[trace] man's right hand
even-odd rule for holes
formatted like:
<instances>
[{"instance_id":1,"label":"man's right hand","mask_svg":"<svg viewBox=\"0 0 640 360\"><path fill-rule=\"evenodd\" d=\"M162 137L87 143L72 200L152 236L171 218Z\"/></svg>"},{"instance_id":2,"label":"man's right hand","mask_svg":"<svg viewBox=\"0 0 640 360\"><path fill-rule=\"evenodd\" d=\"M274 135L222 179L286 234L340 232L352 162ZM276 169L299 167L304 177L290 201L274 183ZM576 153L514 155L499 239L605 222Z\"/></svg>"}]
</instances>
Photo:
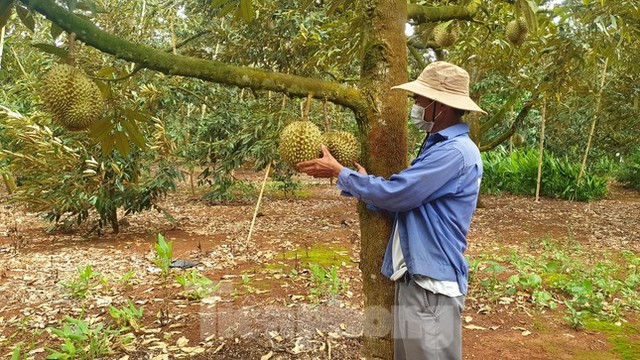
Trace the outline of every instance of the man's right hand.
<instances>
[{"instance_id":1,"label":"man's right hand","mask_svg":"<svg viewBox=\"0 0 640 360\"><path fill-rule=\"evenodd\" d=\"M317 159L298 163L297 166L300 171L317 178L326 178L337 177L343 167L330 153L328 149L322 144L322 157Z\"/></svg>"}]
</instances>

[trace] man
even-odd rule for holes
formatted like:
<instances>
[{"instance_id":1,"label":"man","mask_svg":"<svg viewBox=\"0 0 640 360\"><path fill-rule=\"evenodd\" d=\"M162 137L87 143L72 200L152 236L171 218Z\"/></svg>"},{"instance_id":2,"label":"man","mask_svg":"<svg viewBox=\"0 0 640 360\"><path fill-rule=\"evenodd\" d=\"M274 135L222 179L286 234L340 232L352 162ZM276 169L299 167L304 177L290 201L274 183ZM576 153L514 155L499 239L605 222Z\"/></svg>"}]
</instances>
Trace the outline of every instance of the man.
<instances>
[{"instance_id":1,"label":"man","mask_svg":"<svg viewBox=\"0 0 640 360\"><path fill-rule=\"evenodd\" d=\"M355 164L357 172L340 165L323 146L323 158L297 164L300 170L315 177L338 177L336 187L374 207L395 213L394 224L383 262L382 273L395 282L394 331L394 359L461 359L461 316L467 291L468 265L463 255L466 248L466 236L476 204L482 173L482 163L478 148L469 137L467 124L460 121L467 110L487 114L469 98L469 74L454 64L438 61L427 66L416 80L392 88L412 92L415 100L410 116L413 123L428 134L417 158L413 160L410 167L386 179L369 175L361 165Z\"/></svg>"}]
</instances>

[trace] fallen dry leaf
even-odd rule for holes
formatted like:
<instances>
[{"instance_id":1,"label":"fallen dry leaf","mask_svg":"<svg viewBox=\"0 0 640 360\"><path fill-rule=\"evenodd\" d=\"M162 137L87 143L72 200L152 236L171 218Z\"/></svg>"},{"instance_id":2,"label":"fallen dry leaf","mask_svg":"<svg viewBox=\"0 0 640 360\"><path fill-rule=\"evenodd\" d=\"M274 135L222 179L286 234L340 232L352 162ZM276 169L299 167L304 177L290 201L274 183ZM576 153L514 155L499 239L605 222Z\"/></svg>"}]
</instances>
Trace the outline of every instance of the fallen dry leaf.
<instances>
[{"instance_id":1,"label":"fallen dry leaf","mask_svg":"<svg viewBox=\"0 0 640 360\"><path fill-rule=\"evenodd\" d=\"M183 337L185 336L181 337L176 341L176 345L181 348L186 346L188 344L189 340L185 337Z\"/></svg>"},{"instance_id":2,"label":"fallen dry leaf","mask_svg":"<svg viewBox=\"0 0 640 360\"><path fill-rule=\"evenodd\" d=\"M487 330L486 328L472 324L468 325L465 325L464 328L471 330Z\"/></svg>"}]
</instances>

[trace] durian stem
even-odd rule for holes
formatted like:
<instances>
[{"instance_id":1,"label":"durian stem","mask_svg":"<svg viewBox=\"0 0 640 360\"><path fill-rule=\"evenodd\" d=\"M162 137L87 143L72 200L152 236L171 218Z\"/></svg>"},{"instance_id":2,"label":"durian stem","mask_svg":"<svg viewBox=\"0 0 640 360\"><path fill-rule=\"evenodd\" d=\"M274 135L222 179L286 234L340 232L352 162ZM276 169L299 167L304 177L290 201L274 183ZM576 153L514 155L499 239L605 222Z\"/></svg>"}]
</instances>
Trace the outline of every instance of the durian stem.
<instances>
[{"instance_id":1,"label":"durian stem","mask_svg":"<svg viewBox=\"0 0 640 360\"><path fill-rule=\"evenodd\" d=\"M172 52L174 55L177 54L176 45L176 37L174 29L174 18L172 15L170 18L170 24L171 40Z\"/></svg>"},{"instance_id":2,"label":"durian stem","mask_svg":"<svg viewBox=\"0 0 640 360\"><path fill-rule=\"evenodd\" d=\"M302 118L304 120L309 120L309 115L311 104L313 98L313 94L311 93L309 93L307 97L306 106L305 106L303 111Z\"/></svg>"},{"instance_id":3,"label":"durian stem","mask_svg":"<svg viewBox=\"0 0 640 360\"><path fill-rule=\"evenodd\" d=\"M250 227L247 239L245 243L245 247L248 246L253 230L261 201L265 187L270 171L272 162L270 161L267 166L266 168L265 175L258 198Z\"/></svg>"},{"instance_id":4,"label":"durian stem","mask_svg":"<svg viewBox=\"0 0 640 360\"><path fill-rule=\"evenodd\" d=\"M67 64L71 66L75 66L75 46L76 34L73 32L69 34L68 39L68 46L69 52L68 50Z\"/></svg>"},{"instance_id":5,"label":"durian stem","mask_svg":"<svg viewBox=\"0 0 640 360\"><path fill-rule=\"evenodd\" d=\"M140 26L138 30L138 36L142 36L142 33L145 26L145 21L144 21L146 13L146 0L143 0L141 8L140 22Z\"/></svg>"},{"instance_id":6,"label":"durian stem","mask_svg":"<svg viewBox=\"0 0 640 360\"><path fill-rule=\"evenodd\" d=\"M323 111L324 123L325 127L325 131L327 134L330 130L330 124L329 119L327 113L327 101L325 97L323 100L323 108L322 106ZM333 177L329 178L329 184L332 185L333 185Z\"/></svg>"},{"instance_id":7,"label":"durian stem","mask_svg":"<svg viewBox=\"0 0 640 360\"><path fill-rule=\"evenodd\" d=\"M330 124L329 119L327 113L327 101L325 97L323 100L323 105L322 107L323 111L323 115L325 128L325 132L329 132L330 130Z\"/></svg>"},{"instance_id":8,"label":"durian stem","mask_svg":"<svg viewBox=\"0 0 640 360\"><path fill-rule=\"evenodd\" d=\"M220 47L220 43L219 40L216 44L216 46L214 52L214 59L217 59L219 53ZM224 30L224 18L222 18L220 26L220 30Z\"/></svg>"}]
</instances>

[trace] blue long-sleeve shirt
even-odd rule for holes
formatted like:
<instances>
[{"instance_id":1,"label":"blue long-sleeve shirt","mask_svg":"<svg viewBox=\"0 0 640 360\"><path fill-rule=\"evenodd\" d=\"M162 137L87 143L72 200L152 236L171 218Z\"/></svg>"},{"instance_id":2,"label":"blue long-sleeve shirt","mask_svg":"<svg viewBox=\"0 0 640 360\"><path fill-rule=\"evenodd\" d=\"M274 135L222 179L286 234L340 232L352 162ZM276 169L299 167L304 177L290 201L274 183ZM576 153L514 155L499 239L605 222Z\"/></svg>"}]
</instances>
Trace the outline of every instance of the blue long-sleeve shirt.
<instances>
[{"instance_id":1,"label":"blue long-sleeve shirt","mask_svg":"<svg viewBox=\"0 0 640 360\"><path fill-rule=\"evenodd\" d=\"M394 212L396 217L393 233L397 227L402 251L410 275L422 275L438 280L456 281L462 294L466 295L468 284L468 264L463 254L467 246L466 237L476 205L482 173L482 162L478 148L468 136L468 124L460 123L430 135L417 158L412 162L410 167L387 179L371 175L363 175L345 167L340 172L336 186L344 192L380 209ZM382 273L389 278L393 273L392 254L392 239L390 239L383 260Z\"/></svg>"}]
</instances>

